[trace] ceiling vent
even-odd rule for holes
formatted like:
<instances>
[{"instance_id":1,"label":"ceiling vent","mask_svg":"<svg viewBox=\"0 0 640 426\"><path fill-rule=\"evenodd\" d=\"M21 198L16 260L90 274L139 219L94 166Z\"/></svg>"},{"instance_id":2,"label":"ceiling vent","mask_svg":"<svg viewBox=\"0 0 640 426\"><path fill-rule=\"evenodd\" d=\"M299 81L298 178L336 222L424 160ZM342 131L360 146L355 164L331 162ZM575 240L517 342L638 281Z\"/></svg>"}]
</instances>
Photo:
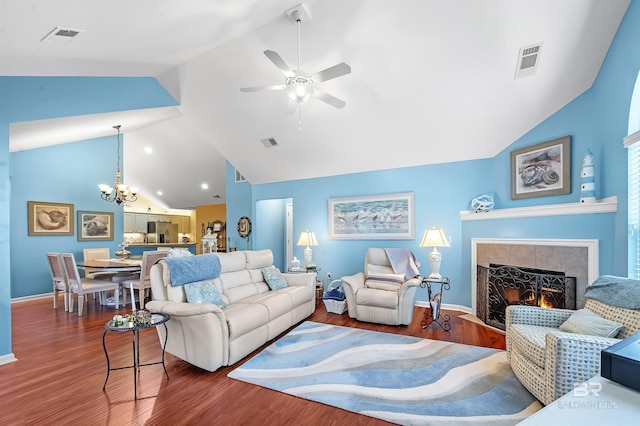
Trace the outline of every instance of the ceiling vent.
<instances>
[{"instance_id":1,"label":"ceiling vent","mask_svg":"<svg viewBox=\"0 0 640 426\"><path fill-rule=\"evenodd\" d=\"M82 32L84 32L84 30L71 29L69 28L56 27L43 38L40 40L43 42L67 43L72 41L75 38Z\"/></svg>"},{"instance_id":2,"label":"ceiling vent","mask_svg":"<svg viewBox=\"0 0 640 426\"><path fill-rule=\"evenodd\" d=\"M516 71L514 79L530 76L535 74L540 57L542 47L542 43L538 43L538 44L527 46L520 48L518 58Z\"/></svg>"},{"instance_id":3,"label":"ceiling vent","mask_svg":"<svg viewBox=\"0 0 640 426\"><path fill-rule=\"evenodd\" d=\"M235 170L235 182L238 183L242 182L246 182L246 178L236 169Z\"/></svg>"},{"instance_id":4,"label":"ceiling vent","mask_svg":"<svg viewBox=\"0 0 640 426\"><path fill-rule=\"evenodd\" d=\"M270 137L272 138L267 138L261 139L261 141L266 148L269 148L274 147L279 145L275 139L276 138Z\"/></svg>"}]
</instances>

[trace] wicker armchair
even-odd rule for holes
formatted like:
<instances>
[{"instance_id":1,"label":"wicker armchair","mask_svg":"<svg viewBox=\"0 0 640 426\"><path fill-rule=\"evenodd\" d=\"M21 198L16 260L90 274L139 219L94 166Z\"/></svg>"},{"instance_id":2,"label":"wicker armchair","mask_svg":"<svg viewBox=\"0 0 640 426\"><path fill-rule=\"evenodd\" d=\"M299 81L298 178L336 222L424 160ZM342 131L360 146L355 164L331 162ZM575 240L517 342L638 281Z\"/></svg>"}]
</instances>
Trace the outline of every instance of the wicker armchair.
<instances>
[{"instance_id":1,"label":"wicker armchair","mask_svg":"<svg viewBox=\"0 0 640 426\"><path fill-rule=\"evenodd\" d=\"M640 310L617 308L592 299L587 299L585 308L603 318L624 324L616 338L610 338L562 332L558 328L573 314L573 310L539 308L530 306L513 305L506 308L506 345L507 357L516 376L531 393L544 404L547 405L573 389L577 383L582 383L600 373L600 351L640 331Z\"/></svg>"}]
</instances>

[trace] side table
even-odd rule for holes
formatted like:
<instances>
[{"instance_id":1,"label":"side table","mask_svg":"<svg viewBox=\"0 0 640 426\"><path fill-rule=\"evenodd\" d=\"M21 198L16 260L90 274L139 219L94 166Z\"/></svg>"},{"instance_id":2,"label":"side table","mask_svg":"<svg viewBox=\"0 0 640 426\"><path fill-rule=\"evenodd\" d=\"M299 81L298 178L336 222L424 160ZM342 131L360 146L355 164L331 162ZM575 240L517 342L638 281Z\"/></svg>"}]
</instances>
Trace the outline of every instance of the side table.
<instances>
[{"instance_id":1,"label":"side table","mask_svg":"<svg viewBox=\"0 0 640 426\"><path fill-rule=\"evenodd\" d=\"M298 268L288 268L287 273L316 273L316 284L315 282L316 290L316 299L322 300L324 292L324 286L322 282L318 280L318 272L322 269L318 267L302 267Z\"/></svg>"},{"instance_id":2,"label":"side table","mask_svg":"<svg viewBox=\"0 0 640 426\"><path fill-rule=\"evenodd\" d=\"M420 324L422 329L426 329L431 323L436 322L444 331L449 331L451 327L449 323L450 319L450 315L440 315L442 292L450 289L450 281L448 277L432 278L424 277L420 283L420 287L427 288L428 292L430 311L429 317L427 316L426 309L423 315L423 318ZM434 289L432 289L432 285L439 285L439 291L434 294ZM443 322L438 321L442 317Z\"/></svg>"},{"instance_id":3,"label":"side table","mask_svg":"<svg viewBox=\"0 0 640 426\"><path fill-rule=\"evenodd\" d=\"M140 371L140 367L159 364L162 364L167 379L170 379L165 364L165 351L168 334L166 323L170 318L169 315L161 313L152 313L150 322L146 323L134 323L131 327L127 321L121 325L115 326L113 319L105 324L105 330L103 334L102 341L104 351L107 363L107 375L103 387L103 392L106 388L107 383L111 371L132 368L134 377L134 399L137 399L137 375ZM105 340L108 331L117 332L131 332L132 338L133 365L114 368L111 367ZM139 331L145 329L154 328L162 324L165 328L165 339L162 348L162 356L161 361L150 363L140 364Z\"/></svg>"}]
</instances>

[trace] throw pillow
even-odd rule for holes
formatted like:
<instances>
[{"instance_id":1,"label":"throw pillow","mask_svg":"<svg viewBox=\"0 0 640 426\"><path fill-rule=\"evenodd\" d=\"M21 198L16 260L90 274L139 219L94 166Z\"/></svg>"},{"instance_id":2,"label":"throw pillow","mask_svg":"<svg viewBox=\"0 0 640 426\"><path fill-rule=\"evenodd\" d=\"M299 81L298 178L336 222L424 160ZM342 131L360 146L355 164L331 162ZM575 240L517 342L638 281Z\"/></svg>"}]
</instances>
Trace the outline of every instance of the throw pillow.
<instances>
[{"instance_id":1,"label":"throw pillow","mask_svg":"<svg viewBox=\"0 0 640 426\"><path fill-rule=\"evenodd\" d=\"M365 282L365 287L385 290L396 291L401 287L404 282L404 274L378 273L371 273L367 275Z\"/></svg>"},{"instance_id":2,"label":"throw pillow","mask_svg":"<svg viewBox=\"0 0 640 426\"><path fill-rule=\"evenodd\" d=\"M279 269L274 266L270 266L262 269L262 273L264 278L271 290L276 290L288 287L288 285L286 281L282 275Z\"/></svg>"},{"instance_id":3,"label":"throw pillow","mask_svg":"<svg viewBox=\"0 0 640 426\"><path fill-rule=\"evenodd\" d=\"M209 303L217 305L224 309L227 305L215 284L213 279L207 280L184 284L184 290L188 303Z\"/></svg>"},{"instance_id":4,"label":"throw pillow","mask_svg":"<svg viewBox=\"0 0 640 426\"><path fill-rule=\"evenodd\" d=\"M621 329L622 324L602 318L587 309L580 309L574 313L559 327L560 331L572 333L597 336L602 337L615 337Z\"/></svg>"}]
</instances>

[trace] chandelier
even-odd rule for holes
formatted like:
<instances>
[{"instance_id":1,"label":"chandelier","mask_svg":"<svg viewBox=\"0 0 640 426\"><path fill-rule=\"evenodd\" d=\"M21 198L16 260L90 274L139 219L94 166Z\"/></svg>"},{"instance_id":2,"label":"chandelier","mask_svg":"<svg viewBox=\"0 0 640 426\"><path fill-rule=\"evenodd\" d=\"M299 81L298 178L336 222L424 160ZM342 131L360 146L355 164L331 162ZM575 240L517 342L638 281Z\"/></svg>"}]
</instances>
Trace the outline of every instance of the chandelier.
<instances>
[{"instance_id":1,"label":"chandelier","mask_svg":"<svg viewBox=\"0 0 640 426\"><path fill-rule=\"evenodd\" d=\"M116 179L114 187L104 184L100 184L99 188L102 193L101 196L102 199L110 202L115 202L119 205L124 202L133 202L137 200L136 193L137 195L137 188L128 186L122 183L121 179L120 164L120 147L121 143L120 132L121 125L116 125L112 128L117 129L118 149L118 155Z\"/></svg>"}]
</instances>

